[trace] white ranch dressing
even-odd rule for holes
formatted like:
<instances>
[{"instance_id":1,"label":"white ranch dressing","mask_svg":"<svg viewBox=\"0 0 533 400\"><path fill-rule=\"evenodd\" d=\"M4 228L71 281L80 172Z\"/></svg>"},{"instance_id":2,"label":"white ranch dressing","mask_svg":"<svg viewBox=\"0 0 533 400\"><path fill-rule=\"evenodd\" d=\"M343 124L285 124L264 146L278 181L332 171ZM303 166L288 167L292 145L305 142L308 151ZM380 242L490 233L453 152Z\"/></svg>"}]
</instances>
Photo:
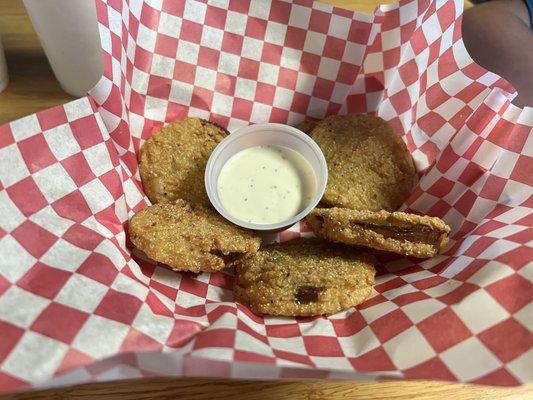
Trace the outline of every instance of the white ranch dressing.
<instances>
[{"instance_id":1,"label":"white ranch dressing","mask_svg":"<svg viewBox=\"0 0 533 400\"><path fill-rule=\"evenodd\" d=\"M241 151L232 156L223 166L219 175L217 185L218 195L222 204L229 214L241 221L258 224L271 224L281 222L293 217L303 210L314 197L317 184L313 169L307 160L299 153L286 147L278 146L255 146Z\"/></svg>"}]
</instances>

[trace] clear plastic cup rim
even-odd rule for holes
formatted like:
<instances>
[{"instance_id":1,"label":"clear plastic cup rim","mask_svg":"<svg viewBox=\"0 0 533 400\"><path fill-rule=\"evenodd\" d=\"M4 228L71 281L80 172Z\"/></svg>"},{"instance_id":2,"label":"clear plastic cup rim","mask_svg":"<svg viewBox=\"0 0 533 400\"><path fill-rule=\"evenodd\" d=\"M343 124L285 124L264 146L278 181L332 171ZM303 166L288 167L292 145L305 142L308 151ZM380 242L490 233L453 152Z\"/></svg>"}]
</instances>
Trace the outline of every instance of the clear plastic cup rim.
<instances>
[{"instance_id":1,"label":"clear plastic cup rim","mask_svg":"<svg viewBox=\"0 0 533 400\"><path fill-rule=\"evenodd\" d=\"M249 229L259 231L280 231L293 225L304 218L318 205L325 191L328 177L328 171L325 158L320 148L308 135L294 127L277 123L264 123L243 127L230 134L219 143L212 153L207 163L204 177L206 192L211 203L214 207L223 217L236 225ZM229 158L240 151L259 145L284 146L296 151L308 161L314 172L316 180L316 191L312 199L302 211L290 218L276 223L266 224L249 223L236 218L226 211L219 198L217 187L220 171Z\"/></svg>"}]
</instances>

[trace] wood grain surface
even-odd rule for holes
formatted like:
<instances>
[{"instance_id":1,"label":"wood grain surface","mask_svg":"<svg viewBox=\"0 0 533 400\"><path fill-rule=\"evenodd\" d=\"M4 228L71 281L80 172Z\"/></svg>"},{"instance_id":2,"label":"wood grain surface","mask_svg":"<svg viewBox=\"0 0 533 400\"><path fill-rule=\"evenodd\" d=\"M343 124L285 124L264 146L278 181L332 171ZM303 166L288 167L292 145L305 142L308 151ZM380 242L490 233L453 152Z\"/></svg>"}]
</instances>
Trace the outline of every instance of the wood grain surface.
<instances>
[{"instance_id":1,"label":"wood grain surface","mask_svg":"<svg viewBox=\"0 0 533 400\"><path fill-rule=\"evenodd\" d=\"M0 396L0 400L81 399L85 400L138 399L220 399L231 398L237 400L275 399L338 400L342 399L425 400L477 400L481 399L506 400L518 400L533 399L533 385L515 388L499 388L461 385L427 381L342 382L336 381L304 381L292 382L211 380L197 379L149 379L80 385L75 387ZM54 77L25 12L21 0L0 0L0 32L6 51L11 82L6 90L0 94L0 124L73 99L62 90ZM333 4L367 12L372 11L377 4L377 0L329 0Z\"/></svg>"},{"instance_id":2,"label":"wood grain surface","mask_svg":"<svg viewBox=\"0 0 533 400\"><path fill-rule=\"evenodd\" d=\"M516 400L533 399L533 391L525 387L510 389L497 389L489 387L476 387L424 381L417 382L413 381L357 382L342 382L304 381L294 382L280 381L274 382L189 379L185 380L167 379L150 379L141 381L134 380L82 385L70 388L43 391L0 397L0 400L35 400L58 399L97 400L173 399L216 400L221 399L244 400L339 400L344 399L365 400L369 399L376 400Z\"/></svg>"}]
</instances>

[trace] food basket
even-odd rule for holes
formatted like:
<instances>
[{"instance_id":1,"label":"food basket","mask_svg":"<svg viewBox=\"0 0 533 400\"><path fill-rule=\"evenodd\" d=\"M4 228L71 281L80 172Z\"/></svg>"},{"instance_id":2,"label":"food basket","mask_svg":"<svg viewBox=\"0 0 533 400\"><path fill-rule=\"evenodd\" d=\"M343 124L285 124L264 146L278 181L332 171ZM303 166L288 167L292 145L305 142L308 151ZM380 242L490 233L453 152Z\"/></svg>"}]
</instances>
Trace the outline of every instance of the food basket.
<instances>
[{"instance_id":1,"label":"food basket","mask_svg":"<svg viewBox=\"0 0 533 400\"><path fill-rule=\"evenodd\" d=\"M211 377L269 379L375 379L379 378L428 379L495 385L520 385L533 379L532 350L532 217L531 210L533 109L520 109L510 103L517 93L505 80L472 62L461 39L462 2L458 0L403 1L378 7L372 15L357 13L312 1L238 0L184 1L96 0L105 68L103 77L86 97L0 126L0 391L149 376ZM412 152L418 173L417 184L402 209L443 218L452 227L451 242L443 254L427 261L390 255L380 256L374 295L360 306L328 317L290 319L258 316L232 300L232 271L197 275L177 273L133 255L126 232L129 218L148 204L140 184L136 155L141 144L160 126L189 115L208 119L230 129L266 121L295 124L307 118L358 112L373 112L390 122ZM280 240L311 234L301 222L278 235Z\"/></svg>"}]
</instances>

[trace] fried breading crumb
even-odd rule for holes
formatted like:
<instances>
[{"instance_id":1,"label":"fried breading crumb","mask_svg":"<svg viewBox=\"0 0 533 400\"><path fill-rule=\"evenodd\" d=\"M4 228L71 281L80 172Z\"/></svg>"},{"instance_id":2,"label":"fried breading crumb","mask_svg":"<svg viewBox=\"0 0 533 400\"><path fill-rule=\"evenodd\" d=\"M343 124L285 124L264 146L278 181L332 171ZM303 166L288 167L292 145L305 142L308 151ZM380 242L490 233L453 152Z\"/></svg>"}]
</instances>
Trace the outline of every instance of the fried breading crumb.
<instances>
[{"instance_id":1,"label":"fried breading crumb","mask_svg":"<svg viewBox=\"0 0 533 400\"><path fill-rule=\"evenodd\" d=\"M305 133L306 133L308 136L315 127L317 123L318 122L316 122L309 120L305 120L295 126L297 127L296 128Z\"/></svg>"}]
</instances>

